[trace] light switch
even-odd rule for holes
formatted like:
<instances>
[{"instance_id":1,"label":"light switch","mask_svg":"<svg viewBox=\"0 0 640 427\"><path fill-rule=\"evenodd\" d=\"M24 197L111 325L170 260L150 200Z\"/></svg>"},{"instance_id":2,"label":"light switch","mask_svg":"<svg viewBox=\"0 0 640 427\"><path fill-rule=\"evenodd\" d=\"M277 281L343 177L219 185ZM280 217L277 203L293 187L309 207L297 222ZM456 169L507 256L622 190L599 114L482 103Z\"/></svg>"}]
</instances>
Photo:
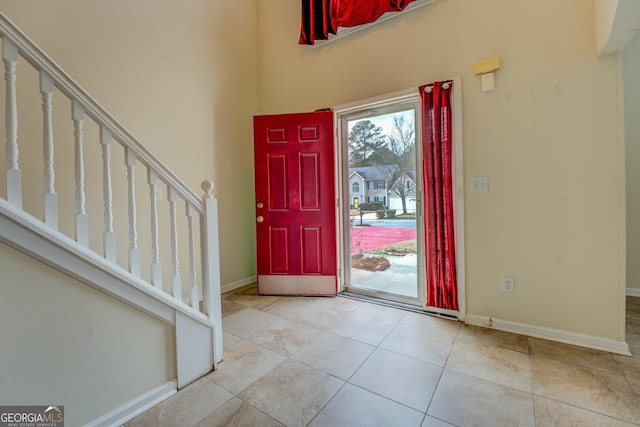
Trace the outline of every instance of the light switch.
<instances>
[{"instance_id":1,"label":"light switch","mask_svg":"<svg viewBox=\"0 0 640 427\"><path fill-rule=\"evenodd\" d=\"M471 192L474 193L483 193L488 192L488 177L472 177L471 180Z\"/></svg>"},{"instance_id":2,"label":"light switch","mask_svg":"<svg viewBox=\"0 0 640 427\"><path fill-rule=\"evenodd\" d=\"M490 72L492 73L483 74L481 77L482 92L489 92L494 90L495 88L495 84L494 73Z\"/></svg>"}]
</instances>

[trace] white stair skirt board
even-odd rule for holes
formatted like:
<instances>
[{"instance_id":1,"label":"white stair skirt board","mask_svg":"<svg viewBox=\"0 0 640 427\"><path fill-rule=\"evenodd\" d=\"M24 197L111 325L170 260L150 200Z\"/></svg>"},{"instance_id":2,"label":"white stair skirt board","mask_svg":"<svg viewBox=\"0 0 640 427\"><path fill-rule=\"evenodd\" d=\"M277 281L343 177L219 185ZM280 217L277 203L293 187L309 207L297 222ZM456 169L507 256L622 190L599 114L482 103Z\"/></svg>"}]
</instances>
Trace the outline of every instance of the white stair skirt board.
<instances>
[{"instance_id":1,"label":"white stair skirt board","mask_svg":"<svg viewBox=\"0 0 640 427\"><path fill-rule=\"evenodd\" d=\"M195 379L195 375L210 372L213 366L214 339L215 327L207 317L158 289L152 287L133 276L120 267L115 266L96 254L89 251L83 251L82 247L68 237L51 229L36 219L22 213L8 202L0 199L0 241L28 254L45 263L117 299L150 315L157 319L175 327L178 364L178 384L182 387Z\"/></svg>"},{"instance_id":2,"label":"white stair skirt board","mask_svg":"<svg viewBox=\"0 0 640 427\"><path fill-rule=\"evenodd\" d=\"M486 327L507 332L515 333L532 337L550 340L614 353L623 355L632 356L627 343L583 334L542 327L535 326L493 318L491 319L485 316L467 314L465 323L476 326ZM490 326L490 321L493 326Z\"/></svg>"},{"instance_id":3,"label":"white stair skirt board","mask_svg":"<svg viewBox=\"0 0 640 427\"><path fill-rule=\"evenodd\" d=\"M83 251L76 247L76 242L61 234L54 235L50 229L36 220L23 215L9 204L0 199L0 241L5 243L75 278L168 324L173 325L174 319L172 307L144 291L145 285L136 281L134 286L127 284L123 274L102 258L89 251ZM167 303L170 298L164 297Z\"/></svg>"},{"instance_id":4,"label":"white stair skirt board","mask_svg":"<svg viewBox=\"0 0 640 427\"><path fill-rule=\"evenodd\" d=\"M52 230L35 218L25 214L0 198L0 241L28 254L51 266L148 314L170 325L175 325L173 311L178 311L207 326L213 328L209 319L204 315L179 302L168 294L151 287L122 268L112 264L93 252L86 251L70 238L58 232Z\"/></svg>"},{"instance_id":5,"label":"white stair skirt board","mask_svg":"<svg viewBox=\"0 0 640 427\"><path fill-rule=\"evenodd\" d=\"M214 346L215 332L212 328L195 321L179 312L176 312L176 323L175 327L176 339L178 375L178 387L182 388L187 385L213 370L214 364Z\"/></svg>"},{"instance_id":6,"label":"white stair skirt board","mask_svg":"<svg viewBox=\"0 0 640 427\"><path fill-rule=\"evenodd\" d=\"M626 295L629 296L636 297L640 297L640 288L627 288L626 291Z\"/></svg>"},{"instance_id":7,"label":"white stair skirt board","mask_svg":"<svg viewBox=\"0 0 640 427\"><path fill-rule=\"evenodd\" d=\"M151 390L133 399L86 424L86 427L119 426L139 415L161 402L174 395L177 391L177 381L170 381Z\"/></svg>"},{"instance_id":8,"label":"white stair skirt board","mask_svg":"<svg viewBox=\"0 0 640 427\"><path fill-rule=\"evenodd\" d=\"M283 294L292 295L336 295L336 276L311 276L289 275L258 275L258 289L261 294L268 294L279 295Z\"/></svg>"}]
</instances>

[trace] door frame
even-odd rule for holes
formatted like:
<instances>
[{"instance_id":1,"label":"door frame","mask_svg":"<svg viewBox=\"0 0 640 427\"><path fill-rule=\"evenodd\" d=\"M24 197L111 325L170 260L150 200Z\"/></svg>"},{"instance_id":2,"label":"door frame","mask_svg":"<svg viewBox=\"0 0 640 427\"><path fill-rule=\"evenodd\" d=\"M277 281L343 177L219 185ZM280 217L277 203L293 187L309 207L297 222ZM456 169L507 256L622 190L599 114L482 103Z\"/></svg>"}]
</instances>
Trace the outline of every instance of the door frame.
<instances>
[{"instance_id":1,"label":"door frame","mask_svg":"<svg viewBox=\"0 0 640 427\"><path fill-rule=\"evenodd\" d=\"M346 249L344 243L349 227L349 219L343 206L346 185L348 186L348 174L344 169L344 143L340 126L340 118L350 112L362 111L368 108L375 108L388 104L407 102L420 98L418 88L416 87L358 101L334 106L334 163L337 205L336 239L338 262L338 291L342 293L345 289L346 259ZM423 309L441 314L457 316L458 320L464 321L466 313L466 284L464 200L463 128L462 123L462 80L459 76L447 80L452 80L454 87L452 94L453 140L453 152L454 172L453 183L455 196L454 201L456 244L456 259L458 302L459 311L441 310L424 306ZM424 211L424 197L420 196L421 201L417 209ZM426 271L418 272L418 277L426 278ZM423 265L426 270L426 261Z\"/></svg>"},{"instance_id":2,"label":"door frame","mask_svg":"<svg viewBox=\"0 0 640 427\"><path fill-rule=\"evenodd\" d=\"M338 137L340 171L344 179L340 187L342 191L337 194L341 201L349 196L349 177L344 174L348 171L348 145L344 138L347 134L348 121L363 119L408 110L413 110L415 114L415 133L416 141L421 141L421 127L420 98L416 89L405 96L391 99L387 98L382 102L355 105L354 107L337 113L337 128L336 133ZM424 283L426 270L426 257L418 258L416 269L417 275L415 284L417 293L416 298L400 294L365 288L352 283L348 289L347 284L351 277L351 271L350 264L351 256L347 242L350 240L350 220L348 211L345 205L341 211L342 220L345 225L341 235L343 252L340 259L344 268L341 271L342 289L370 297L382 299L418 308L424 306L426 295L426 287L422 287L419 283ZM423 213L418 204L416 217L417 241L418 254L424 254L424 222ZM416 147L416 160L415 169L417 173L416 177L421 177L421 147L418 143ZM422 192L422 180L418 179L416 183L416 198L420 200Z\"/></svg>"}]
</instances>

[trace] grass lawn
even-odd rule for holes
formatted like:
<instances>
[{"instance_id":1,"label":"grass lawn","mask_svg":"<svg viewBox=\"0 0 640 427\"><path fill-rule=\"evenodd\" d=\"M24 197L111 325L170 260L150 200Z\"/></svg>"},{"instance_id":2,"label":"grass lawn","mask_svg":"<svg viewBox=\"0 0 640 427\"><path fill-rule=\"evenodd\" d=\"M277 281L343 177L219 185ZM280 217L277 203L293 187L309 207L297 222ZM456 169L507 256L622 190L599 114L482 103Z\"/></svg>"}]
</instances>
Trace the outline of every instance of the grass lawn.
<instances>
[{"instance_id":1,"label":"grass lawn","mask_svg":"<svg viewBox=\"0 0 640 427\"><path fill-rule=\"evenodd\" d=\"M411 220L415 220L416 218L416 214L412 212L411 213L403 214L396 214L395 217L389 219Z\"/></svg>"}]
</instances>

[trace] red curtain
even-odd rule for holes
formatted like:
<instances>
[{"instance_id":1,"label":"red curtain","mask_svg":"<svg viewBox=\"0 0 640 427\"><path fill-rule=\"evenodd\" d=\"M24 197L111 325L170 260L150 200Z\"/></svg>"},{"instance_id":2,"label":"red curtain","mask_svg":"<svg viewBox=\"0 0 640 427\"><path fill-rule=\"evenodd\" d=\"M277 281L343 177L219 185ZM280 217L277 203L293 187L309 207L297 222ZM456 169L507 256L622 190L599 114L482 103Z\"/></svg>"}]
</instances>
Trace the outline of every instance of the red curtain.
<instances>
[{"instance_id":1,"label":"red curtain","mask_svg":"<svg viewBox=\"0 0 640 427\"><path fill-rule=\"evenodd\" d=\"M426 228L427 274L427 306L452 310L458 310L455 251L452 151L452 122L451 95L453 81L438 82L420 87L420 91L422 107L423 161L424 190L426 199L426 210L425 214Z\"/></svg>"},{"instance_id":2,"label":"red curtain","mask_svg":"<svg viewBox=\"0 0 640 427\"><path fill-rule=\"evenodd\" d=\"M301 26L299 44L313 45L316 40L327 40L330 34L336 34L337 28L331 16L331 7L334 0L302 0L301 19Z\"/></svg>"},{"instance_id":3,"label":"red curtain","mask_svg":"<svg viewBox=\"0 0 640 427\"><path fill-rule=\"evenodd\" d=\"M374 22L386 12L400 11L415 0L302 0L301 27L299 43L311 45L317 40L327 40L330 34L336 34L338 27L351 27Z\"/></svg>"},{"instance_id":4,"label":"red curtain","mask_svg":"<svg viewBox=\"0 0 640 427\"><path fill-rule=\"evenodd\" d=\"M351 27L374 22L385 13L403 10L407 5L416 0L334 0L332 6L332 12L338 27Z\"/></svg>"}]
</instances>

